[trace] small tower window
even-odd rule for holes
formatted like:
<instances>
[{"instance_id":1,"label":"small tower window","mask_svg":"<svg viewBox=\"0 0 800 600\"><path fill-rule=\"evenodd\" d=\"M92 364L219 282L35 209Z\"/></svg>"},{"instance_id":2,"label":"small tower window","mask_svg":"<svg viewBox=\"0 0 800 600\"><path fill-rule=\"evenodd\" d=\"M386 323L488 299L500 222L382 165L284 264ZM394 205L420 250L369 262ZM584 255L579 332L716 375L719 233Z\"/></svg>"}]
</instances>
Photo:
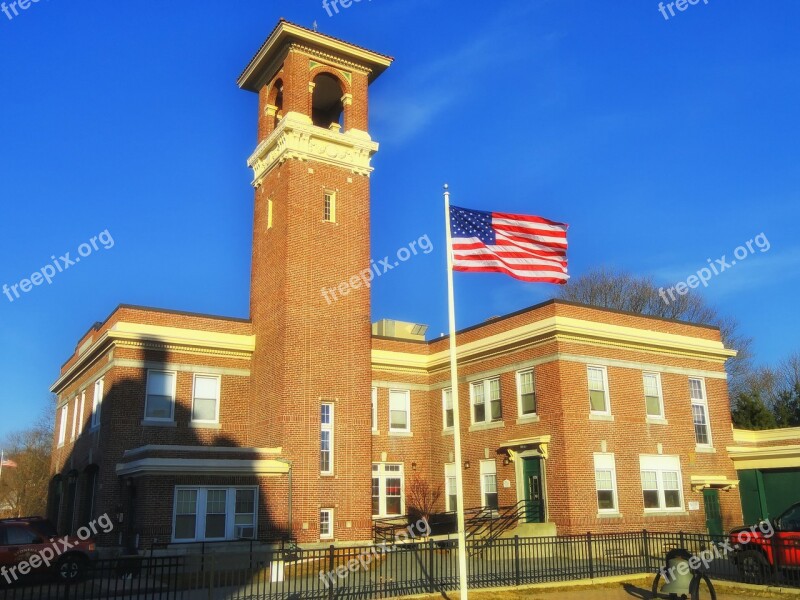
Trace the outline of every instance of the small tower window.
<instances>
[{"instance_id":1,"label":"small tower window","mask_svg":"<svg viewBox=\"0 0 800 600\"><path fill-rule=\"evenodd\" d=\"M327 222L336 222L336 192L331 190L327 190L324 192L323 213L323 220Z\"/></svg>"},{"instance_id":2,"label":"small tower window","mask_svg":"<svg viewBox=\"0 0 800 600\"><path fill-rule=\"evenodd\" d=\"M273 226L273 200L269 199L267 203L267 229L271 229Z\"/></svg>"}]
</instances>

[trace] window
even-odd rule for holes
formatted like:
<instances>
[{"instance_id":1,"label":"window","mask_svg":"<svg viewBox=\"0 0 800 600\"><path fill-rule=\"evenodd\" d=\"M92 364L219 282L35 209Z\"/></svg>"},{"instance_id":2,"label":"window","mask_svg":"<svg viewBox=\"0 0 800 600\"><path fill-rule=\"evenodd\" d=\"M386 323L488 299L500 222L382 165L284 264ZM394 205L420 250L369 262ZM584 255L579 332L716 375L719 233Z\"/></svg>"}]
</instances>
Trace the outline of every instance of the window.
<instances>
[{"instance_id":1,"label":"window","mask_svg":"<svg viewBox=\"0 0 800 600\"><path fill-rule=\"evenodd\" d=\"M192 421L204 423L215 423L219 421L219 404L221 381L220 377L200 375L195 375L193 389Z\"/></svg>"},{"instance_id":2,"label":"window","mask_svg":"<svg viewBox=\"0 0 800 600\"><path fill-rule=\"evenodd\" d=\"M608 394L607 371L605 367L593 367L591 366L587 368L591 412L597 414L610 414L610 410Z\"/></svg>"},{"instance_id":3,"label":"window","mask_svg":"<svg viewBox=\"0 0 800 600\"><path fill-rule=\"evenodd\" d=\"M502 420L502 408L500 394L500 382L499 378L486 380L472 383L470 387L473 410L473 422L474 424L498 421Z\"/></svg>"},{"instance_id":4,"label":"window","mask_svg":"<svg viewBox=\"0 0 800 600\"><path fill-rule=\"evenodd\" d=\"M175 491L175 501L173 525L173 538L175 542L186 542L224 540L255 539L257 506L255 488L201 487L178 487Z\"/></svg>"},{"instance_id":5,"label":"window","mask_svg":"<svg viewBox=\"0 0 800 600\"><path fill-rule=\"evenodd\" d=\"M373 516L378 517L396 516L404 514L404 480L402 464L374 463L372 467L372 498Z\"/></svg>"},{"instance_id":6,"label":"window","mask_svg":"<svg viewBox=\"0 0 800 600\"><path fill-rule=\"evenodd\" d=\"M481 490L483 502L482 507L493 510L498 510L498 500L496 470L496 464L494 460L484 460L480 462Z\"/></svg>"},{"instance_id":7,"label":"window","mask_svg":"<svg viewBox=\"0 0 800 600\"><path fill-rule=\"evenodd\" d=\"M679 457L667 456L649 456L641 455L640 460L641 477L645 512L666 511L681 511L683 507L680 462Z\"/></svg>"},{"instance_id":8,"label":"window","mask_svg":"<svg viewBox=\"0 0 800 600\"><path fill-rule=\"evenodd\" d=\"M269 199L267 203L267 229L271 229L273 226L273 200Z\"/></svg>"},{"instance_id":9,"label":"window","mask_svg":"<svg viewBox=\"0 0 800 600\"><path fill-rule=\"evenodd\" d=\"M448 429L454 427L454 415L452 389L448 388L443 390L443 419L444 429Z\"/></svg>"},{"instance_id":10,"label":"window","mask_svg":"<svg viewBox=\"0 0 800 600\"><path fill-rule=\"evenodd\" d=\"M689 379L694 429L697 445L709 447L712 445L708 414L708 406L706 397L704 380L700 379Z\"/></svg>"},{"instance_id":11,"label":"window","mask_svg":"<svg viewBox=\"0 0 800 600\"><path fill-rule=\"evenodd\" d=\"M594 453L594 460L595 476L598 505L598 511L601 513L610 513L617 512L617 496L615 462L614 454Z\"/></svg>"},{"instance_id":12,"label":"window","mask_svg":"<svg viewBox=\"0 0 800 600\"><path fill-rule=\"evenodd\" d=\"M324 193L323 220L327 222L336 222L336 192L334 191L326 190Z\"/></svg>"},{"instance_id":13,"label":"window","mask_svg":"<svg viewBox=\"0 0 800 600\"><path fill-rule=\"evenodd\" d=\"M534 374L533 370L519 371L517 377L518 397L518 407L520 416L535 415L537 412L537 407L534 380Z\"/></svg>"},{"instance_id":14,"label":"window","mask_svg":"<svg viewBox=\"0 0 800 600\"><path fill-rule=\"evenodd\" d=\"M664 418L663 399L660 375L656 373L643 373L643 381L646 409L646 415L649 417L660 418Z\"/></svg>"},{"instance_id":15,"label":"window","mask_svg":"<svg viewBox=\"0 0 800 600\"><path fill-rule=\"evenodd\" d=\"M377 388L372 388L371 396L372 408L372 433L379 433L378 416L378 392Z\"/></svg>"},{"instance_id":16,"label":"window","mask_svg":"<svg viewBox=\"0 0 800 600\"><path fill-rule=\"evenodd\" d=\"M79 437L82 434L84 426L84 417L85 405L86 393L84 390L81 394L78 413L79 413L78 426L78 431L77 433Z\"/></svg>"},{"instance_id":17,"label":"window","mask_svg":"<svg viewBox=\"0 0 800 600\"><path fill-rule=\"evenodd\" d=\"M410 432L410 392L407 390L390 390L389 394L390 432Z\"/></svg>"},{"instance_id":18,"label":"window","mask_svg":"<svg viewBox=\"0 0 800 600\"><path fill-rule=\"evenodd\" d=\"M321 408L320 454L320 472L324 475L329 475L333 474L333 442L334 430L333 432L334 423L333 404L327 403L322 403Z\"/></svg>"},{"instance_id":19,"label":"window","mask_svg":"<svg viewBox=\"0 0 800 600\"><path fill-rule=\"evenodd\" d=\"M4 545L13 546L24 546L26 545L41 544L40 540L37 544L36 539L41 537L31 528L15 526L11 526L4 528L5 538Z\"/></svg>"},{"instance_id":20,"label":"window","mask_svg":"<svg viewBox=\"0 0 800 600\"><path fill-rule=\"evenodd\" d=\"M455 512L457 509L457 487L456 478L455 463L445 464L445 483L446 505L446 512Z\"/></svg>"},{"instance_id":21,"label":"window","mask_svg":"<svg viewBox=\"0 0 800 600\"><path fill-rule=\"evenodd\" d=\"M65 441L66 435L68 412L68 403L66 403L61 407L60 416L59 428L58 441L58 447L63 446Z\"/></svg>"},{"instance_id":22,"label":"window","mask_svg":"<svg viewBox=\"0 0 800 600\"><path fill-rule=\"evenodd\" d=\"M72 423L71 432L71 440L74 441L76 437L77 425L78 419L78 415L79 397L76 396L74 403Z\"/></svg>"},{"instance_id":23,"label":"window","mask_svg":"<svg viewBox=\"0 0 800 600\"><path fill-rule=\"evenodd\" d=\"M92 411L91 426L93 429L99 427L101 422L101 415L102 403L104 395L104 379L101 378L96 381L94 387L93 402Z\"/></svg>"},{"instance_id":24,"label":"window","mask_svg":"<svg viewBox=\"0 0 800 600\"><path fill-rule=\"evenodd\" d=\"M149 370L147 376L147 392L145 412L145 418L153 420L172 421L174 416L175 389L176 381L176 374L172 372L158 371Z\"/></svg>"},{"instance_id":25,"label":"window","mask_svg":"<svg viewBox=\"0 0 800 600\"><path fill-rule=\"evenodd\" d=\"M333 539L334 535L333 528L333 509L320 509L320 539Z\"/></svg>"}]
</instances>

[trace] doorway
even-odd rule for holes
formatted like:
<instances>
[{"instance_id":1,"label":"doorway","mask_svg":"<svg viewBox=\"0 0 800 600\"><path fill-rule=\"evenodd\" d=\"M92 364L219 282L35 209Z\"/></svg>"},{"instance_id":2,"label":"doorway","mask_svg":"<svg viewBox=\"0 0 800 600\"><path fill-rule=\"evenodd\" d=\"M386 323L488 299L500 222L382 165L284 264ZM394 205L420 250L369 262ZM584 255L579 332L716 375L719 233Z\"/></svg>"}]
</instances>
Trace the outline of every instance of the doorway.
<instances>
[{"instance_id":1,"label":"doorway","mask_svg":"<svg viewBox=\"0 0 800 600\"><path fill-rule=\"evenodd\" d=\"M704 489L703 494L707 531L714 539L724 538L724 533L721 514L719 496L719 490L715 489Z\"/></svg>"},{"instance_id":2,"label":"doorway","mask_svg":"<svg viewBox=\"0 0 800 600\"><path fill-rule=\"evenodd\" d=\"M541 523L545 522L545 513L544 496L542 472L542 459L539 457L527 457L523 458L522 473L524 491L525 509L525 521L528 523Z\"/></svg>"}]
</instances>

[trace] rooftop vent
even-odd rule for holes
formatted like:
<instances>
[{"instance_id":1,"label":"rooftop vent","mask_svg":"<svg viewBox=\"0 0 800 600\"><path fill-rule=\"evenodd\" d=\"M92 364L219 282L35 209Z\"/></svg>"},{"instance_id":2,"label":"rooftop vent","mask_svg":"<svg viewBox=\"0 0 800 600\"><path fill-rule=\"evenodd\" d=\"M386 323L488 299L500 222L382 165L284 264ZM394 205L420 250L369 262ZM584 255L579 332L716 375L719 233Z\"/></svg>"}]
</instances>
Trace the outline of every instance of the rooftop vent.
<instances>
[{"instance_id":1,"label":"rooftop vent","mask_svg":"<svg viewBox=\"0 0 800 600\"><path fill-rule=\"evenodd\" d=\"M389 319L384 319L372 324L372 334L378 336L405 340L424 341L428 326L423 324L405 322Z\"/></svg>"}]
</instances>

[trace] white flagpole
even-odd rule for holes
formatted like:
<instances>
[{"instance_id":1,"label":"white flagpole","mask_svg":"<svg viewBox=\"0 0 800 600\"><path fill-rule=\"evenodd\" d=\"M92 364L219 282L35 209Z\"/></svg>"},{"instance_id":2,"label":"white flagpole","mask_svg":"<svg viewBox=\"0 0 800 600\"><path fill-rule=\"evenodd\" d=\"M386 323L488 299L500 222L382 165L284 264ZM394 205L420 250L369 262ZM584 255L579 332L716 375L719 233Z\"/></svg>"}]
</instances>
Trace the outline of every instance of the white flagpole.
<instances>
[{"instance_id":1,"label":"white flagpole","mask_svg":"<svg viewBox=\"0 0 800 600\"><path fill-rule=\"evenodd\" d=\"M450 354L451 388L454 423L454 453L456 484L456 502L460 592L461 600L467 600L468 596L467 562L463 490L462 459L460 425L456 344L456 329L453 274L453 259L451 239L450 202L449 186L444 184L444 195L446 219L446 241L447 263Z\"/></svg>"}]
</instances>

